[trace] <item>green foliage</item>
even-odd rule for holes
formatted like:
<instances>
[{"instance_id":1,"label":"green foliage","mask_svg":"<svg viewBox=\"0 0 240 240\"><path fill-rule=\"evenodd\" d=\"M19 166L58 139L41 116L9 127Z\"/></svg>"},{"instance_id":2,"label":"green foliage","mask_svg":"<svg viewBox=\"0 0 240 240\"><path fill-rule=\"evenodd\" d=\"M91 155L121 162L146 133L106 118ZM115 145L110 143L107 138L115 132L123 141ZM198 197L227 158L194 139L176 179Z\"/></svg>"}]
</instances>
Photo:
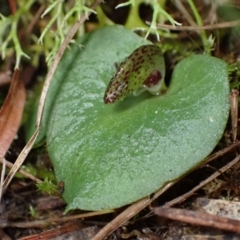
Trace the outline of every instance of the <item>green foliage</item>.
<instances>
[{"instance_id":1,"label":"green foliage","mask_svg":"<svg viewBox=\"0 0 240 240\"><path fill-rule=\"evenodd\" d=\"M74 5L71 8L68 3L62 0L54 1L50 1L48 6L42 16L43 17L49 14L50 16L50 20L42 30L41 28L41 33L40 37L32 35L29 36L36 44L40 43L44 44L41 47L37 46L28 47L29 55L28 56L23 50L18 39L18 26L21 21L27 28L33 17L30 10L33 4L37 0L29 0L25 1L19 1L17 10L15 14L10 16L6 17L0 14L0 53L3 59L11 54L15 51L16 53L16 61L15 68L19 68L20 64L21 57L29 58L30 54L31 56L35 54L39 55L43 51L47 57L47 63L50 65L60 45L63 41L71 26L79 19L82 14L86 14L88 12L95 12L84 5L90 1L76 0ZM55 32L51 31L53 24L56 24L56 28Z\"/></svg>"},{"instance_id":2,"label":"green foliage","mask_svg":"<svg viewBox=\"0 0 240 240\"><path fill-rule=\"evenodd\" d=\"M58 194L58 188L54 183L53 185L52 181L47 178L46 177L42 183L37 183L36 185L38 189L39 190L43 192L44 193L48 193L46 194L53 195Z\"/></svg>"},{"instance_id":3,"label":"green foliage","mask_svg":"<svg viewBox=\"0 0 240 240\"><path fill-rule=\"evenodd\" d=\"M218 59L205 55L193 55L181 61L174 70L170 87L166 95L159 97L154 97L146 93L136 97L130 96L115 104L107 105L103 104L103 95L106 87L111 77L115 72L114 63L121 61L139 46L150 43L120 26L115 26L101 29L85 36L78 42L85 45L82 50L76 46L66 52L58 68L51 86L45 108L42 130L47 132L47 146L55 171L58 181L64 181L64 191L63 196L68 205L67 210L78 208L88 210L111 209L130 203L150 194L163 186L168 182L180 177L200 163L213 149L222 135L228 117L229 103L228 73L226 63Z\"/></svg>"},{"instance_id":4,"label":"green foliage","mask_svg":"<svg viewBox=\"0 0 240 240\"><path fill-rule=\"evenodd\" d=\"M197 9L193 1L192 0L188 0L188 2L190 6L195 17L196 21L198 25L198 26L202 26L203 24L202 25L202 20L200 14L199 14ZM208 42L206 32L203 30L201 30L200 33L202 40L203 46L205 50L206 53L210 54L209 49L209 44L211 41Z\"/></svg>"},{"instance_id":5,"label":"green foliage","mask_svg":"<svg viewBox=\"0 0 240 240\"><path fill-rule=\"evenodd\" d=\"M32 6L38 0L28 0L24 1L19 1L18 8L15 14L7 17L0 15L0 53L3 59L8 56L16 52L16 61L15 68L19 68L21 58L30 58L29 55L34 59L43 51L45 54L48 65L50 65L66 35L71 27L82 15L90 12L97 13L85 5L92 3L93 1L76 0L72 7L69 2L61 0L53 1L49 1L46 9L42 15L43 20L48 15L49 19L40 31L41 32L40 36L29 35L34 45L30 46L25 46L26 50L23 49L18 38L18 34L17 30L20 22L25 26L22 28L27 28L33 17L30 10ZM126 24L126 28L138 28L147 31L146 37L151 33L155 33L159 41L159 34L161 31L157 30L157 23L168 19L173 25L181 25L170 16L164 9L165 0L160 3L156 0L147 2L149 4L153 7L153 18L150 26L148 29L142 22L139 17L138 8L141 3L145 2L144 0L132 0L130 1L119 5L116 7L121 7L132 4L132 9ZM100 23L99 26L108 24L112 24L101 10L98 10ZM83 25L79 31L78 36L83 35L84 31ZM28 50L28 54L24 53ZM42 46L39 45L40 42Z\"/></svg>"},{"instance_id":6,"label":"green foliage","mask_svg":"<svg viewBox=\"0 0 240 240\"><path fill-rule=\"evenodd\" d=\"M37 213L35 208L31 205L29 207L29 212L31 216L31 217L36 218L38 214Z\"/></svg>"},{"instance_id":7,"label":"green foliage","mask_svg":"<svg viewBox=\"0 0 240 240\"><path fill-rule=\"evenodd\" d=\"M230 87L232 89L234 88L239 89L240 87L240 62L235 62L231 64L230 63L228 70L230 75L231 74L235 74L235 76L232 80L231 78Z\"/></svg>"},{"instance_id":8,"label":"green foliage","mask_svg":"<svg viewBox=\"0 0 240 240\"><path fill-rule=\"evenodd\" d=\"M181 25L181 23L179 23L172 18L172 16L165 11L164 8L165 1L159 1L155 0L147 2L148 3L153 7L153 15L150 27L146 29L145 24L142 24L142 22L139 17L139 13L138 10L141 3L145 3L147 1L141 0L131 0L124 3L118 5L116 8L123 7L128 5L132 5L130 14L126 23L126 27L131 28L135 28L140 29L144 31L144 30L148 30L147 31L145 38L147 38L148 37L150 33L156 34L158 41L160 40L159 34L160 32L157 28L157 23L161 22L164 18L164 20L168 20L172 25Z\"/></svg>"},{"instance_id":9,"label":"green foliage","mask_svg":"<svg viewBox=\"0 0 240 240\"><path fill-rule=\"evenodd\" d=\"M160 1L154 0L152 4L153 4L153 10L154 8L153 16L150 27L147 33L146 38L150 33L151 32L156 33L158 37L158 41L160 40L159 37L159 35L157 33L157 29L158 17L162 15L163 16L168 20L170 21L172 25L181 25L181 23L179 23L172 18L161 6L159 2Z\"/></svg>"},{"instance_id":10,"label":"green foliage","mask_svg":"<svg viewBox=\"0 0 240 240\"><path fill-rule=\"evenodd\" d=\"M17 11L15 15L7 17L4 17L4 16L0 14L0 52L2 56L3 60L5 58L8 51L12 52L13 49L9 46L11 42L12 44L13 42L14 49L16 52L16 61L15 68L19 68L21 58L24 57L29 58L29 56L23 52L22 48L21 48L17 34L17 28L18 24L21 14L25 14L24 13L29 10L26 7L25 9Z\"/></svg>"}]
</instances>

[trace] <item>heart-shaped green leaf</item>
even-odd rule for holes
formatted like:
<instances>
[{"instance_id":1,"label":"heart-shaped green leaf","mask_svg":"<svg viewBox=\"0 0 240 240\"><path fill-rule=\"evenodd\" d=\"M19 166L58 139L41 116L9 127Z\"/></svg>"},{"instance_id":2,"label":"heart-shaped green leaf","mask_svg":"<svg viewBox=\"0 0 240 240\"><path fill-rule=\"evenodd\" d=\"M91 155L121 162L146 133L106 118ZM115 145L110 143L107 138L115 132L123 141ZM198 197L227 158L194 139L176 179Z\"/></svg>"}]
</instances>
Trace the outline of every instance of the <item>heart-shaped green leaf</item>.
<instances>
[{"instance_id":1,"label":"heart-shaped green leaf","mask_svg":"<svg viewBox=\"0 0 240 240\"><path fill-rule=\"evenodd\" d=\"M115 73L114 63L121 61L139 46L149 43L120 26L103 28L85 36L81 41L84 47L72 46L70 50L66 52L58 68L49 92L44 117L47 128L47 145L54 167L57 179L65 183L65 190L63 196L68 205L67 210L78 208L88 210L94 210L116 208L132 202L150 194L160 188L167 182L180 177L198 164L210 153L221 137L227 120L229 107L228 98L228 84L227 67L224 62L216 58L204 55L195 55L182 60L176 67L173 74L170 88L164 96L156 97L145 93L137 97L129 96L122 101L109 105L103 104L103 95L110 78Z\"/></svg>"}]
</instances>

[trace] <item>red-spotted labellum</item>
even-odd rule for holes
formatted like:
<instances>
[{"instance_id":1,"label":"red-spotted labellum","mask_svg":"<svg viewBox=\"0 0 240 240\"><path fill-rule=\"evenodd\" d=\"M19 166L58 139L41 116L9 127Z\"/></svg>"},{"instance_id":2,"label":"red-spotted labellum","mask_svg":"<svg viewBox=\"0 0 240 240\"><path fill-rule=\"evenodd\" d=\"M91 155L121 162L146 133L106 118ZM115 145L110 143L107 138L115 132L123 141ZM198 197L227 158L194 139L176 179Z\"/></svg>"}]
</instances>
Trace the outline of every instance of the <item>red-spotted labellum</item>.
<instances>
[{"instance_id":1,"label":"red-spotted labellum","mask_svg":"<svg viewBox=\"0 0 240 240\"><path fill-rule=\"evenodd\" d=\"M104 97L104 103L114 103L115 101L124 99L128 95L132 93L135 97L147 90L154 95L159 95L163 86L165 86L164 82L165 70L165 64L161 49L157 46L152 44L150 45L144 45L138 48L123 61L117 69L117 71L112 78L109 83L105 92Z\"/></svg>"}]
</instances>

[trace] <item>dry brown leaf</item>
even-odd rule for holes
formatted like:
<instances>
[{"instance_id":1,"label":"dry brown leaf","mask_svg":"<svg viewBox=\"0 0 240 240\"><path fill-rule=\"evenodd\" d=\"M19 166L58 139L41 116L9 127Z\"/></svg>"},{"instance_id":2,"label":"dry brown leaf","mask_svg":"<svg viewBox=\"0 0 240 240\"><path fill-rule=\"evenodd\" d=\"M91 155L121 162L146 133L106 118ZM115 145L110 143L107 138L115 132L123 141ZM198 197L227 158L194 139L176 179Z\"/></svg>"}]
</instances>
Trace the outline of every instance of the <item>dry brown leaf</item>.
<instances>
[{"instance_id":1,"label":"dry brown leaf","mask_svg":"<svg viewBox=\"0 0 240 240\"><path fill-rule=\"evenodd\" d=\"M0 157L4 157L10 146L10 145L14 138L21 122L22 116L23 111L26 97L26 93L25 88L23 82L19 77L19 71L15 70L11 83L8 94L2 107L0 110Z\"/></svg>"},{"instance_id":2,"label":"dry brown leaf","mask_svg":"<svg viewBox=\"0 0 240 240\"><path fill-rule=\"evenodd\" d=\"M0 72L0 86L3 86L10 83L11 81L11 76L9 75L11 75L10 71L6 72Z\"/></svg>"}]
</instances>

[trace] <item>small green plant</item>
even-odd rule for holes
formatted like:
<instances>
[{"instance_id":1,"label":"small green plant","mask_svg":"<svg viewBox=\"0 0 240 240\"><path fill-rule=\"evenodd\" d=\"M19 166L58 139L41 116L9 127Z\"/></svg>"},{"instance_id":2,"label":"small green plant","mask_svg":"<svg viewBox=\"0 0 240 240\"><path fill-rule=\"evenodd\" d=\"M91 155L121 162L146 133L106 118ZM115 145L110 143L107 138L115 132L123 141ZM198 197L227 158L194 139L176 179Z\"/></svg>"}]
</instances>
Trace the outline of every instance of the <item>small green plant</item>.
<instances>
[{"instance_id":1,"label":"small green plant","mask_svg":"<svg viewBox=\"0 0 240 240\"><path fill-rule=\"evenodd\" d=\"M19 68L21 59L23 58L30 59L30 55L34 60L41 52L45 53L47 64L50 65L66 35L73 24L80 19L83 14L97 13L87 6L95 1L76 0L72 6L68 2L61 0L55 1L51 0L41 16L43 19L47 16L50 20L40 30L40 36L37 36L32 33L30 37L32 41L32 46L21 46L18 34L18 29L19 23L26 25L30 22L33 17L30 10L36 0L28 0L26 1L19 1L18 8L14 14L7 17L0 14L0 54L3 59L15 53L16 55L16 59L15 68ZM140 24L134 27L147 31L146 39L150 33L155 33L159 41L159 31L157 28L157 23L162 21L163 19L168 20L174 25L182 25L174 20L164 9L165 1L160 2L156 0L151 1L137 0L131 0L117 6L117 8L132 5L132 8L136 14L129 14L129 19L127 25L135 19L139 18L137 9L140 4L146 2L153 6L153 17L149 28L143 27L146 25ZM107 17L99 18L105 22L102 24L108 24ZM79 31L79 35L84 34L84 28L82 27ZM74 40L70 41L74 43Z\"/></svg>"},{"instance_id":2,"label":"small green plant","mask_svg":"<svg viewBox=\"0 0 240 240\"><path fill-rule=\"evenodd\" d=\"M147 30L147 32L145 38L147 38L151 32L157 36L158 41L160 40L159 33L159 31L157 27L157 23L161 22L164 18L164 20L168 20L172 25L180 25L182 24L178 22L173 19L171 15L167 13L164 9L165 1L160 1L162 2L155 0L147 2L153 7L153 15L150 27ZM133 13L135 14L129 14L129 20L127 21L131 22L131 20L137 19L138 17L138 8L140 4L145 2L147 1L141 0L130 0L130 1L120 4L115 8L123 7L128 5L132 5L132 8L137 8L136 9L136 11L133 9ZM137 29L146 30L146 29L147 28L141 27Z\"/></svg>"},{"instance_id":3,"label":"small green plant","mask_svg":"<svg viewBox=\"0 0 240 240\"><path fill-rule=\"evenodd\" d=\"M37 217L37 213L35 208L31 205L29 207L29 212L31 216L31 217L36 218Z\"/></svg>"},{"instance_id":4,"label":"small green plant","mask_svg":"<svg viewBox=\"0 0 240 240\"><path fill-rule=\"evenodd\" d=\"M11 55L15 52L16 58L15 68L19 68L21 59L24 58L30 59L30 56L39 55L43 51L45 54L48 65L50 65L60 45L64 40L66 35L73 24L76 21L84 14L91 12L96 13L85 5L91 1L76 0L73 6L69 6L71 5L62 0L54 1L50 1L44 12L41 17L43 18L49 15L50 20L41 30L40 28L41 34L39 38L39 36L31 35L30 36L33 41L34 42L32 46L25 47L29 53L25 53L20 43L20 40L18 34L18 26L20 22L26 25L31 21L32 17L30 10L32 6L37 0L29 0L25 1L19 1L18 10L12 15L6 17L0 14L0 54L3 59ZM83 28L78 32L82 33ZM52 26L55 24L55 27Z\"/></svg>"},{"instance_id":5,"label":"small green plant","mask_svg":"<svg viewBox=\"0 0 240 240\"><path fill-rule=\"evenodd\" d=\"M58 182L64 180L64 190L63 197L67 204L67 211L77 208L87 210L109 209L123 206L146 196L160 188L167 183L184 175L199 164L213 149L221 137L225 127L229 112L229 96L227 64L223 61L205 54L192 55L180 61L173 71L170 86L165 95L155 96L145 93L135 96L129 95L121 101L106 105L103 98L108 84L115 73L114 62L120 62L128 56L142 59L138 50L135 56L131 55L136 48L150 43L124 27L116 26L102 28L89 34L84 38L79 40L80 45L84 42L84 51L79 50L76 45L64 54L49 90L49 97L44 109L45 113L41 129L46 131L48 152L54 167ZM121 74L143 70L142 65L139 70L121 68ZM61 91L56 91L60 85ZM153 66L149 63L148 68Z\"/></svg>"},{"instance_id":6,"label":"small green plant","mask_svg":"<svg viewBox=\"0 0 240 240\"><path fill-rule=\"evenodd\" d=\"M20 0L19 4L19 8L15 14L10 16L6 17L1 14L0 15L0 52L2 56L3 59L8 55L12 54L15 50L16 56L16 61L15 68L19 68L21 58L24 57L29 58L29 56L23 51L19 41L17 29L18 29L18 25L21 18L25 18L27 14L28 17L29 15L29 10L32 5L34 1L32 0L28 0L27 2L23 4Z\"/></svg>"},{"instance_id":7,"label":"small green plant","mask_svg":"<svg viewBox=\"0 0 240 240\"><path fill-rule=\"evenodd\" d=\"M42 183L37 183L36 185L38 189L39 190L50 195L53 195L58 193L58 189L57 185L53 184L52 181L47 178L46 177Z\"/></svg>"}]
</instances>

